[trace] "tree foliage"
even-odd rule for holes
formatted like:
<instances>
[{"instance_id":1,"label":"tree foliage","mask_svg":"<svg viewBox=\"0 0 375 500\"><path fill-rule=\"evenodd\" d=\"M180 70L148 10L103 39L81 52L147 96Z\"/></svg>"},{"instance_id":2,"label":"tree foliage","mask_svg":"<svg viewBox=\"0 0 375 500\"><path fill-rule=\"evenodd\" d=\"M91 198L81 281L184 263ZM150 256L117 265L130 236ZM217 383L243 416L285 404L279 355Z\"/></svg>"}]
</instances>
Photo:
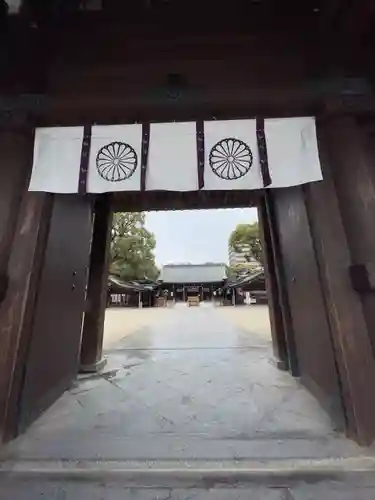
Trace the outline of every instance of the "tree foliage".
<instances>
[{"instance_id":1,"label":"tree foliage","mask_svg":"<svg viewBox=\"0 0 375 500\"><path fill-rule=\"evenodd\" d=\"M233 279L237 278L243 275L244 274L252 274L258 271L261 265L261 263L256 266L252 263L240 263L232 266L228 266L227 270L227 274L228 278Z\"/></svg>"},{"instance_id":2,"label":"tree foliage","mask_svg":"<svg viewBox=\"0 0 375 500\"><path fill-rule=\"evenodd\" d=\"M152 279L157 279L159 272L155 263L154 251L156 244L154 235L145 228L145 214L136 212L135 213L115 213L113 219L111 241L111 254L110 273L115 274L124 280L134 280L147 278Z\"/></svg>"},{"instance_id":3,"label":"tree foliage","mask_svg":"<svg viewBox=\"0 0 375 500\"><path fill-rule=\"evenodd\" d=\"M233 249L238 252L242 251L242 245L249 245L249 251L245 255L246 259L250 262L252 258L258 261L258 262L263 263L263 254L262 243L260 237L260 231L259 226L257 222L250 224L238 224L237 226L231 234L229 240L229 246Z\"/></svg>"}]
</instances>

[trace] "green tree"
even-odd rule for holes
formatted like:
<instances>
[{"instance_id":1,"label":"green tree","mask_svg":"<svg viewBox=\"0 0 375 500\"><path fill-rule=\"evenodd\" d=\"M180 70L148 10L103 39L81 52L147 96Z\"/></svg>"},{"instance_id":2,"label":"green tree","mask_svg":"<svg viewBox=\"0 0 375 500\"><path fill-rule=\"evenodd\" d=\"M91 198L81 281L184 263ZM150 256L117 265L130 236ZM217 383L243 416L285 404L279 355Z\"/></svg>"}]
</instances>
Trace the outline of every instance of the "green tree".
<instances>
[{"instance_id":1,"label":"green tree","mask_svg":"<svg viewBox=\"0 0 375 500\"><path fill-rule=\"evenodd\" d=\"M263 254L262 243L260 237L260 231L259 226L257 222L250 224L238 224L237 226L231 234L229 240L229 246L236 251L242 251L242 245L249 245L249 251L245 255L246 259L250 262L251 259L254 259L263 264Z\"/></svg>"},{"instance_id":2,"label":"green tree","mask_svg":"<svg viewBox=\"0 0 375 500\"><path fill-rule=\"evenodd\" d=\"M118 276L124 280L132 280L148 278L151 279L157 279L159 272L155 263L154 251L156 244L154 235L145 228L145 213L115 213L112 224L111 247L111 255L110 272Z\"/></svg>"}]
</instances>

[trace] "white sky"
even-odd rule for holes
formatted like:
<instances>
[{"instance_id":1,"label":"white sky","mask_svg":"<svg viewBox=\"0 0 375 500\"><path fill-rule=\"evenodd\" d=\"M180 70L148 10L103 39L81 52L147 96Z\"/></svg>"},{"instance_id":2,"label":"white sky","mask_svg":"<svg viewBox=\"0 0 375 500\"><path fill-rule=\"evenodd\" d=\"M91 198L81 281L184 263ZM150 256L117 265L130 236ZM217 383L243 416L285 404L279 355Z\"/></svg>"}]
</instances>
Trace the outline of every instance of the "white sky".
<instances>
[{"instance_id":1,"label":"white sky","mask_svg":"<svg viewBox=\"0 0 375 500\"><path fill-rule=\"evenodd\" d=\"M228 262L228 237L238 223L250 223L257 220L257 210L253 208L239 209L232 209L150 212L146 216L146 228L154 233L156 238L156 261L159 266L169 263L188 262L193 263L216 262Z\"/></svg>"}]
</instances>

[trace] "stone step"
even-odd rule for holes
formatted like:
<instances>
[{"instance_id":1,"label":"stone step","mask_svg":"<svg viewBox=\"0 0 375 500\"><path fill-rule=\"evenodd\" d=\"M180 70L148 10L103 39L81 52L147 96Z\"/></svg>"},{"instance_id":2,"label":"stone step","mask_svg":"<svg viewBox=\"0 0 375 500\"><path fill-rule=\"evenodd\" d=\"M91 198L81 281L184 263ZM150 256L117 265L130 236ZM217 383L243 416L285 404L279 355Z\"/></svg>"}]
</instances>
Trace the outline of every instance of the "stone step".
<instances>
[{"instance_id":1,"label":"stone step","mask_svg":"<svg viewBox=\"0 0 375 500\"><path fill-rule=\"evenodd\" d=\"M126 437L114 434L97 432L94 436L91 429L87 432L83 431L72 431L47 439L42 436L38 438L25 436L13 442L2 450L0 459L47 460L110 460L124 461L141 460L167 461L172 460L179 461L200 460L205 461L213 459L224 461L242 460L310 459L315 460L333 458L343 458L358 457L365 454L362 448L340 436L325 436L289 435L285 433L275 434L271 440L271 433L256 438L243 436L239 438L215 439L207 439L204 435L200 436L153 435Z\"/></svg>"},{"instance_id":2,"label":"stone step","mask_svg":"<svg viewBox=\"0 0 375 500\"><path fill-rule=\"evenodd\" d=\"M159 487L172 488L213 487L217 485L254 485L272 487L289 487L302 482L317 484L329 481L346 482L356 486L363 485L375 487L375 457L354 457L339 459L328 459L250 460L239 461L217 460L191 460L187 461L163 460L134 460L122 461L110 460L8 460L0 462L0 481L10 479L44 481L82 481L86 482L107 481L119 481L129 487Z\"/></svg>"}]
</instances>

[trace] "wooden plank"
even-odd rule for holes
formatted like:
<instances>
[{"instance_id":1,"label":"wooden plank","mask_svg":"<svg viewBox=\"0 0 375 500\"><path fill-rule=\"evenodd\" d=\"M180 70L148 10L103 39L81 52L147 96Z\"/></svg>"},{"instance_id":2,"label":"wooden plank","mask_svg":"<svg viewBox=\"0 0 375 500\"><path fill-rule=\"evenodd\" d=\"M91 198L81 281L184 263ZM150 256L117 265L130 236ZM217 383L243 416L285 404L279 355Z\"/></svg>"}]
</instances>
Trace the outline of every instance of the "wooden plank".
<instances>
[{"instance_id":1,"label":"wooden plank","mask_svg":"<svg viewBox=\"0 0 375 500\"><path fill-rule=\"evenodd\" d=\"M26 201L26 208L21 210L20 219L31 216L35 209L35 221L32 226L33 232L33 238L29 238L27 246L23 242L23 238L17 232L14 242L14 247L10 261L10 266L19 259L21 268L25 268L27 272L24 280L21 298L24 303L24 309L19 319L19 324L15 321L14 327L20 329L14 340L16 346L9 359L13 367L13 372L7 406L4 440L8 441L17 435L18 431L19 407L19 401L23 384L28 351L31 339L33 317L44 259L44 255L49 229L53 197L48 194L32 194L25 193ZM26 253L19 256L19 244L24 252L28 252L25 259ZM22 287L21 275L19 279Z\"/></svg>"},{"instance_id":2,"label":"wooden plank","mask_svg":"<svg viewBox=\"0 0 375 500\"><path fill-rule=\"evenodd\" d=\"M27 323L29 295L37 279L36 264L38 244L43 221L46 195L26 193L23 199L19 214L8 268L9 276L9 287L5 299L0 308L0 368L1 372L0 381L0 442L12 438L15 434L17 415L18 392L15 388L23 372L24 366L23 362L17 364L17 357L20 349L24 347L27 340Z\"/></svg>"},{"instance_id":3,"label":"wooden plank","mask_svg":"<svg viewBox=\"0 0 375 500\"><path fill-rule=\"evenodd\" d=\"M66 390L74 380L78 370L78 362L84 306L91 235L91 207L89 198L76 195L53 195L53 202L49 228L35 304L32 324L26 356L22 390L19 399L19 413L18 429L20 433Z\"/></svg>"},{"instance_id":4,"label":"wooden plank","mask_svg":"<svg viewBox=\"0 0 375 500\"><path fill-rule=\"evenodd\" d=\"M323 279L329 318L340 376L348 426L348 434L363 444L369 444L375 439L375 422L373 417L375 409L375 394L369 381L375 380L375 363L367 325L360 297L352 288L349 276L349 268L352 262L347 233L348 229L348 221L344 222L339 200L340 194L336 179L340 174L345 158L345 153L351 146L351 137L342 135L346 127L346 118L338 118L319 124L318 131L324 181L309 186L308 193L310 212L315 238L316 248ZM352 158L355 163L351 163L354 171L357 166L357 158Z\"/></svg>"},{"instance_id":5,"label":"wooden plank","mask_svg":"<svg viewBox=\"0 0 375 500\"><path fill-rule=\"evenodd\" d=\"M283 262L287 291L289 299L301 381L317 398L332 418L337 428L342 430L346 429L341 396L339 374L336 366L335 353L320 278L313 238L306 209L303 188L299 186L282 190L277 190L275 201Z\"/></svg>"},{"instance_id":6,"label":"wooden plank","mask_svg":"<svg viewBox=\"0 0 375 500\"><path fill-rule=\"evenodd\" d=\"M356 118L348 116L336 123L336 134L332 138L334 142L333 173L338 194L340 208L351 254L352 264L371 267L375 262L375 233L374 229L375 213L375 174L374 169L375 151L371 129L365 122L361 127ZM375 355L375 295L371 293L362 293L361 298L373 349Z\"/></svg>"},{"instance_id":7,"label":"wooden plank","mask_svg":"<svg viewBox=\"0 0 375 500\"><path fill-rule=\"evenodd\" d=\"M306 211L302 187L294 187L277 191L275 195L275 205L280 245L283 258L283 269L285 277L286 292L288 296L298 359L299 374L302 382L315 396L330 415L339 429L345 429L338 374L336 369L334 352L320 280L313 242Z\"/></svg>"},{"instance_id":8,"label":"wooden plank","mask_svg":"<svg viewBox=\"0 0 375 500\"><path fill-rule=\"evenodd\" d=\"M27 193L27 185L30 172L32 153L32 130L24 126L15 128L14 123L8 123L8 127L0 130L0 146L1 152L0 175L0 280L3 285L0 301L0 442L8 436L7 416L10 409L9 400L14 378L17 374L16 361L16 356L21 336L29 287L32 281L32 273L33 261L40 224L40 220L44 197L30 197Z\"/></svg>"}]
</instances>

